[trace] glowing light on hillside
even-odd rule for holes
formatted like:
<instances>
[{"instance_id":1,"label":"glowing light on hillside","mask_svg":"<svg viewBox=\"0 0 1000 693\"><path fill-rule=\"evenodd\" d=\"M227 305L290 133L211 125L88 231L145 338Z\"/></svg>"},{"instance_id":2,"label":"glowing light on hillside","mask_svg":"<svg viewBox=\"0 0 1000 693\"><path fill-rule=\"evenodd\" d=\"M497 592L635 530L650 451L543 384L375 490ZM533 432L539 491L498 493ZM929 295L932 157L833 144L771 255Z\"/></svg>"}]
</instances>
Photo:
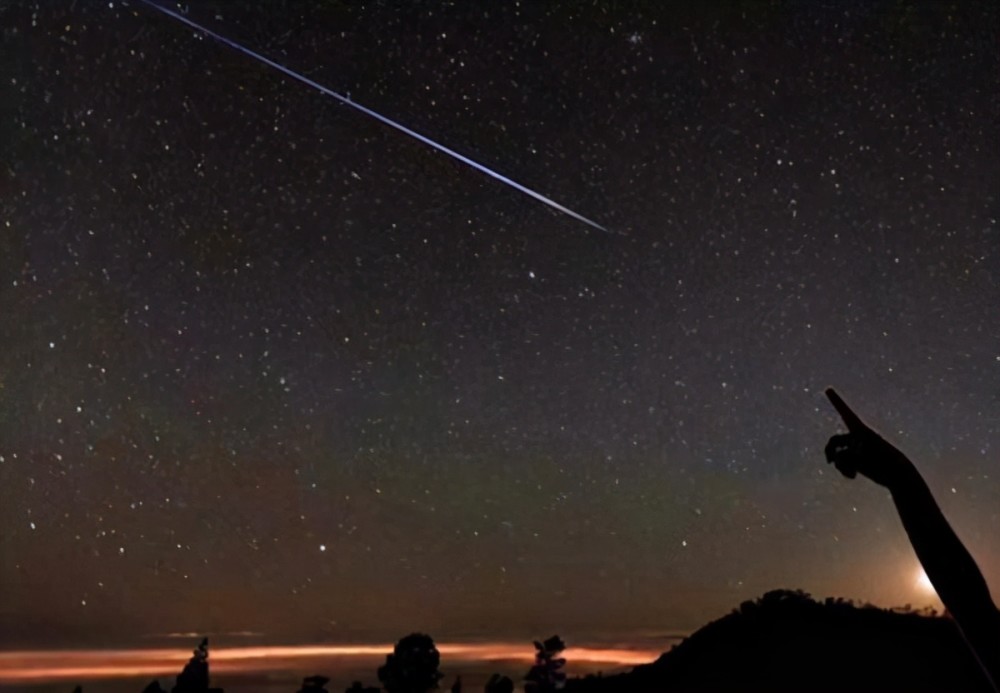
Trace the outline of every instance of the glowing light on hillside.
<instances>
[{"instance_id":1,"label":"glowing light on hillside","mask_svg":"<svg viewBox=\"0 0 1000 693\"><path fill-rule=\"evenodd\" d=\"M936 591L928 576L922 568L918 568L916 574L914 582L916 588L920 593L937 597Z\"/></svg>"}]
</instances>

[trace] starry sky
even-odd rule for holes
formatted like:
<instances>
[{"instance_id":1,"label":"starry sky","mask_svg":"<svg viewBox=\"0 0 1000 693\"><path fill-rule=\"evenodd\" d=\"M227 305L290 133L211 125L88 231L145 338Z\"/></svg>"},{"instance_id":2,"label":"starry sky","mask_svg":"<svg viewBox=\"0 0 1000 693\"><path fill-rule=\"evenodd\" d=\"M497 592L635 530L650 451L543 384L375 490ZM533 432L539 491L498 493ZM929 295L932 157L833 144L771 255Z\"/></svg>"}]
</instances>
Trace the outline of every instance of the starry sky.
<instances>
[{"instance_id":1,"label":"starry sky","mask_svg":"<svg viewBox=\"0 0 1000 693\"><path fill-rule=\"evenodd\" d=\"M886 492L863 480L847 481L824 463L822 447L842 427L822 394L829 385L915 460L996 593L1000 592L1000 301L998 11L993 3L744 1L728 3L594 2L191 1L180 7L191 18L594 219L611 232L594 230L137 2L15 1L0 4L0 644L10 647L116 643L169 632L246 632L280 642L400 637L411 631L505 637L689 631L768 590L784 587L890 605L925 603L914 557Z\"/></svg>"}]
</instances>

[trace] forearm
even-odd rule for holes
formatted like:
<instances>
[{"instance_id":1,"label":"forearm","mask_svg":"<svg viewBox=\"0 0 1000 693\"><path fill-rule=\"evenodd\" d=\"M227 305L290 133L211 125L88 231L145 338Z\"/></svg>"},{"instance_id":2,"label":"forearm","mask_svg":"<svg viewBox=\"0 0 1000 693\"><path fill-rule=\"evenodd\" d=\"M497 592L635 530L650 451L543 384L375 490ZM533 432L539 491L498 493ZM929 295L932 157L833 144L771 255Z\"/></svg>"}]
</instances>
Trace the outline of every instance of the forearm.
<instances>
[{"instance_id":1,"label":"forearm","mask_svg":"<svg viewBox=\"0 0 1000 693\"><path fill-rule=\"evenodd\" d=\"M890 489L894 503L919 560L945 606L956 617L970 609L980 611L987 606L994 606L981 571L942 513L929 488L912 463L908 463L906 473L901 480Z\"/></svg>"},{"instance_id":2,"label":"forearm","mask_svg":"<svg viewBox=\"0 0 1000 693\"><path fill-rule=\"evenodd\" d=\"M966 640L991 678L994 688L1000 691L1000 614L990 595L985 579L971 556L950 526L916 468L906 456L865 424L831 387L825 393L848 429L848 433L832 436L824 449L825 457L846 477L853 478L860 473L890 491L905 530L924 569L941 600L960 628Z\"/></svg>"},{"instance_id":3,"label":"forearm","mask_svg":"<svg viewBox=\"0 0 1000 693\"><path fill-rule=\"evenodd\" d=\"M907 461L907 471L901 480L890 489L898 512L919 560L942 602L958 624L970 645L996 681L997 674L997 656L1000 652L1000 618L981 571L940 510L929 488L914 466Z\"/></svg>"}]
</instances>

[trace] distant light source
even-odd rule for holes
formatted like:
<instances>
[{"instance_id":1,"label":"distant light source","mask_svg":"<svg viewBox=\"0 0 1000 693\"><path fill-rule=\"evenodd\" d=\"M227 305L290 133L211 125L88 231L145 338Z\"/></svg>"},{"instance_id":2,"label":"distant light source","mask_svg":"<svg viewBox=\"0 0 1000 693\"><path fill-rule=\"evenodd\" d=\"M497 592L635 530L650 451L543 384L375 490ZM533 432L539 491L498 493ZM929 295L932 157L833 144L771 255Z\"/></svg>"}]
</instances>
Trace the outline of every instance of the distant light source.
<instances>
[{"instance_id":1,"label":"distant light source","mask_svg":"<svg viewBox=\"0 0 1000 693\"><path fill-rule=\"evenodd\" d=\"M915 585L917 589L923 593L936 596L936 591L925 571L924 571L922 567L917 569L915 580Z\"/></svg>"}]
</instances>

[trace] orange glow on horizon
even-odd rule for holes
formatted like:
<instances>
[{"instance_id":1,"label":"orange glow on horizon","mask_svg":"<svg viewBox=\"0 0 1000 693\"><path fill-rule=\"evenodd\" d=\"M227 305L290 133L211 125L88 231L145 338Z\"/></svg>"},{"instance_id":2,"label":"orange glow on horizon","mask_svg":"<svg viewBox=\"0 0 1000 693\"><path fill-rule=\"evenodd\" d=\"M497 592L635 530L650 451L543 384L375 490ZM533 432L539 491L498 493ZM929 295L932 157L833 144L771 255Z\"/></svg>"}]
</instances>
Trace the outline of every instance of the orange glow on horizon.
<instances>
[{"instance_id":1,"label":"orange glow on horizon","mask_svg":"<svg viewBox=\"0 0 1000 693\"><path fill-rule=\"evenodd\" d=\"M168 676L178 674L191 655L185 649L158 649L136 650L33 650L0 652L0 684L71 680L125 678L144 676ZM209 664L213 673L248 673L304 666L303 659L325 659L345 657L381 659L393 650L394 644L352 645L253 646L247 647L215 648L210 650ZM529 663L535 659L530 643L514 642L465 644L445 642L436 646L452 667L463 662L510 661ZM653 662L664 650L577 647L567 649L564 654L570 664L605 664L611 667L624 667Z\"/></svg>"}]
</instances>

